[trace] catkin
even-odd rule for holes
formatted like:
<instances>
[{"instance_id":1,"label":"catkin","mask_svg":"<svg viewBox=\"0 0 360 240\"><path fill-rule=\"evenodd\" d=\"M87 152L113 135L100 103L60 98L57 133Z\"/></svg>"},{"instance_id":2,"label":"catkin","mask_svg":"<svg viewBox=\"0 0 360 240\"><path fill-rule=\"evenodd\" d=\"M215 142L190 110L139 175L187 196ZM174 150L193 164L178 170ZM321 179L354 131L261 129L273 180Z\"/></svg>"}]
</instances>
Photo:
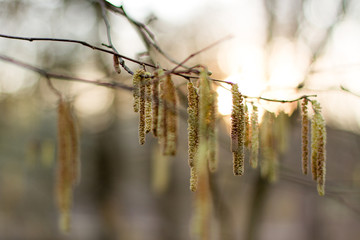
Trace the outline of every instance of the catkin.
<instances>
[{"instance_id":1,"label":"catkin","mask_svg":"<svg viewBox=\"0 0 360 240\"><path fill-rule=\"evenodd\" d=\"M175 87L169 74L164 80L160 82L160 95L159 118L159 122L158 126L159 136L159 140L162 146L164 156L165 155L175 155L176 151L177 139L177 119L176 98L176 94Z\"/></svg>"},{"instance_id":2,"label":"catkin","mask_svg":"<svg viewBox=\"0 0 360 240\"><path fill-rule=\"evenodd\" d=\"M308 115L307 117L308 111L307 106L308 100L305 98L304 98L301 105L302 123L302 170L303 174L307 175L308 171L309 153L308 147L309 137L308 139L309 124Z\"/></svg>"},{"instance_id":3,"label":"catkin","mask_svg":"<svg viewBox=\"0 0 360 240\"><path fill-rule=\"evenodd\" d=\"M162 70L158 69L160 70L155 71L152 85L152 132L154 137L157 137L158 135L158 128L159 108L159 85L160 79L163 75L163 70Z\"/></svg>"},{"instance_id":4,"label":"catkin","mask_svg":"<svg viewBox=\"0 0 360 240\"><path fill-rule=\"evenodd\" d=\"M244 104L244 110L245 116L244 114L245 128L245 142L244 144L247 149L250 149L251 145L251 133L250 118L247 103L246 105L246 101Z\"/></svg>"},{"instance_id":5,"label":"catkin","mask_svg":"<svg viewBox=\"0 0 360 240\"><path fill-rule=\"evenodd\" d=\"M151 77L150 79L151 74L147 72L146 72L144 76L145 92L145 133L149 133L152 129L152 94Z\"/></svg>"},{"instance_id":6,"label":"catkin","mask_svg":"<svg viewBox=\"0 0 360 240\"><path fill-rule=\"evenodd\" d=\"M133 106L134 112L139 112L140 94L139 95L140 86L141 76L143 76L145 72L144 70L140 69L136 71L133 76Z\"/></svg>"},{"instance_id":7,"label":"catkin","mask_svg":"<svg viewBox=\"0 0 360 240\"><path fill-rule=\"evenodd\" d=\"M58 152L57 175L57 185L56 189L57 199L57 203L60 215L60 229L65 232L68 232L70 227L70 211L72 203L72 194L74 186L79 180L80 165L79 167L78 133L75 120L71 112L70 103L60 99L58 107L58 136L57 134L58 142Z\"/></svg>"},{"instance_id":8,"label":"catkin","mask_svg":"<svg viewBox=\"0 0 360 240\"><path fill-rule=\"evenodd\" d=\"M209 147L209 158L208 163L210 172L214 172L216 171L218 166L217 145L217 140L216 123L216 119L217 105L216 103L217 95L215 91L212 91L211 97L211 101L209 117L209 137L208 141Z\"/></svg>"},{"instance_id":9,"label":"catkin","mask_svg":"<svg viewBox=\"0 0 360 240\"><path fill-rule=\"evenodd\" d=\"M233 154L233 169L234 175L243 175L244 171L244 160L245 154L244 150L245 138L245 108L243 104L243 98L241 94L238 89L238 84L232 84L232 89L231 87L233 106L231 116L231 147Z\"/></svg>"},{"instance_id":10,"label":"catkin","mask_svg":"<svg viewBox=\"0 0 360 240\"><path fill-rule=\"evenodd\" d=\"M199 98L196 92L196 90L192 82L188 82L187 86L188 90L188 110L187 108L188 116L188 162L190 167L194 167L194 159L198 148L199 140L199 117L198 104Z\"/></svg>"},{"instance_id":11,"label":"catkin","mask_svg":"<svg viewBox=\"0 0 360 240\"><path fill-rule=\"evenodd\" d=\"M142 74L142 76L140 76L139 98L139 126L138 130L139 134L139 142L142 146L145 142L145 104L146 85L146 81ZM145 72L142 73L145 74Z\"/></svg>"},{"instance_id":12,"label":"catkin","mask_svg":"<svg viewBox=\"0 0 360 240\"><path fill-rule=\"evenodd\" d=\"M311 155L311 161L312 167L313 179L317 181L317 186L318 192L321 196L325 194L325 186L326 164L326 154L325 150L326 142L326 131L325 122L321 113L321 106L316 100L311 101L313 109L314 109L314 113L311 124L311 137L312 141L311 146L312 150Z\"/></svg>"},{"instance_id":13,"label":"catkin","mask_svg":"<svg viewBox=\"0 0 360 240\"><path fill-rule=\"evenodd\" d=\"M257 106L253 105L253 110L251 116L251 142L250 144L251 148L250 165L252 168L256 168L258 164L259 146L259 131L258 114L258 110Z\"/></svg>"},{"instance_id":14,"label":"catkin","mask_svg":"<svg viewBox=\"0 0 360 240\"><path fill-rule=\"evenodd\" d=\"M113 63L115 71L119 74L121 73L121 70L118 57L119 56L113 55Z\"/></svg>"}]
</instances>

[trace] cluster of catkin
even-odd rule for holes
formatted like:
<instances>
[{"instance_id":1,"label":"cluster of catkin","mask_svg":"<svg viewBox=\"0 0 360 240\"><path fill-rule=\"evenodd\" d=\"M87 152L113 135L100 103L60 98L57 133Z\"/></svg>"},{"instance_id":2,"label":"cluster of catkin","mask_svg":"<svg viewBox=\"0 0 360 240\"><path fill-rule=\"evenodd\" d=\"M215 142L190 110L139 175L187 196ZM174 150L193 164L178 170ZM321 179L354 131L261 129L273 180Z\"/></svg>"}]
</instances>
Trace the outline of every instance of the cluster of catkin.
<instances>
[{"instance_id":1,"label":"cluster of catkin","mask_svg":"<svg viewBox=\"0 0 360 240\"><path fill-rule=\"evenodd\" d=\"M76 122L72 114L70 102L63 100L61 97L58 106L58 123L57 127L58 149L57 176L56 196L60 217L59 223L61 231L68 232L70 227L70 212L72 204L73 189L75 185L79 180L80 176L79 157L78 131Z\"/></svg>"},{"instance_id":2,"label":"cluster of catkin","mask_svg":"<svg viewBox=\"0 0 360 240\"><path fill-rule=\"evenodd\" d=\"M170 75L165 75L162 70L155 71L154 76L143 70L137 70L133 76L133 96L134 100L133 107L134 111L139 113L139 142L142 146L145 142L145 137L147 133L152 132L154 137L158 137L159 142L161 145L163 155L175 155L176 151L177 135L177 120L176 97L175 87Z\"/></svg>"},{"instance_id":3,"label":"cluster of catkin","mask_svg":"<svg viewBox=\"0 0 360 240\"><path fill-rule=\"evenodd\" d=\"M325 186L326 164L326 152L325 148L326 144L326 128L324 119L321 112L321 107L319 103L315 100L309 101L308 99L304 98L301 105L302 119L302 165L303 173L306 174L308 173L309 151L308 147L309 143L308 135L309 129L308 108L307 110L308 102L311 102L314 113L311 120L311 166L312 176L315 181L317 181L317 188L318 192L321 196L325 194Z\"/></svg>"},{"instance_id":4,"label":"cluster of catkin","mask_svg":"<svg viewBox=\"0 0 360 240\"><path fill-rule=\"evenodd\" d=\"M259 135L258 112L258 108L253 103L252 108L252 113L250 117L248 108L241 93L239 92L239 88L237 84L232 84L231 90L232 96L231 128L231 150L233 154L233 171L234 175L243 175L244 171L245 147L251 149L250 161L250 165L254 168L256 168L258 164L259 142Z\"/></svg>"},{"instance_id":5,"label":"cluster of catkin","mask_svg":"<svg viewBox=\"0 0 360 240\"><path fill-rule=\"evenodd\" d=\"M216 105L217 94L212 88L207 71L203 70L200 74L200 77L198 83L198 90L191 81L187 84L188 90L188 160L191 172L190 184L190 188L193 192L197 190L198 182L201 182L200 176L205 176L208 169L212 172L216 170L218 161L217 156L216 120L217 104Z\"/></svg>"}]
</instances>

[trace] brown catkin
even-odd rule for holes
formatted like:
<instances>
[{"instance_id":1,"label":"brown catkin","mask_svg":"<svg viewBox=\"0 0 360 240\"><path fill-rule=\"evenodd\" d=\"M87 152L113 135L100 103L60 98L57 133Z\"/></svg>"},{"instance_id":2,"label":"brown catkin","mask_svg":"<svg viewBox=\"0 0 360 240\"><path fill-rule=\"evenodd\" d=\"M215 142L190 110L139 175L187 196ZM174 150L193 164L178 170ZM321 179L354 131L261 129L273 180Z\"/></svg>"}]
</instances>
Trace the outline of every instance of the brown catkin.
<instances>
[{"instance_id":1,"label":"brown catkin","mask_svg":"<svg viewBox=\"0 0 360 240\"><path fill-rule=\"evenodd\" d=\"M312 145L311 143L312 151L311 156L313 177L317 182L317 188L319 195L323 196L325 193L325 186L326 164L326 129L325 122L321 113L321 106L316 100L311 101L314 111L314 115L312 119L311 129L312 139Z\"/></svg>"},{"instance_id":2,"label":"brown catkin","mask_svg":"<svg viewBox=\"0 0 360 240\"><path fill-rule=\"evenodd\" d=\"M233 84L231 89L232 95L233 106L231 116L231 146L233 154L233 169L234 175L243 175L244 171L244 162L245 154L244 150L245 138L245 108L243 102L243 98L241 94L238 89L238 84Z\"/></svg>"},{"instance_id":3,"label":"brown catkin","mask_svg":"<svg viewBox=\"0 0 360 240\"><path fill-rule=\"evenodd\" d=\"M141 69L140 69L136 71L133 76L133 106L134 112L139 112L140 92L139 94L140 86L141 76L144 75L145 71Z\"/></svg>"},{"instance_id":4,"label":"brown catkin","mask_svg":"<svg viewBox=\"0 0 360 240\"><path fill-rule=\"evenodd\" d=\"M307 175L308 171L309 153L308 147L309 139L308 135L309 129L308 111L307 106L308 100L305 98L304 98L301 104L302 125L302 170L303 174Z\"/></svg>"},{"instance_id":5,"label":"brown catkin","mask_svg":"<svg viewBox=\"0 0 360 240\"><path fill-rule=\"evenodd\" d=\"M119 61L118 56L114 55L113 56L113 63L115 71L119 74L121 73L121 70Z\"/></svg>"},{"instance_id":6,"label":"brown catkin","mask_svg":"<svg viewBox=\"0 0 360 240\"><path fill-rule=\"evenodd\" d=\"M148 72L146 72L144 76L145 90L145 133L149 133L152 129L152 94L151 77L150 79L151 74Z\"/></svg>"},{"instance_id":7,"label":"brown catkin","mask_svg":"<svg viewBox=\"0 0 360 240\"><path fill-rule=\"evenodd\" d=\"M143 76L145 75L141 75L140 78L139 97L140 95L139 102L139 125L138 129L139 135L139 142L142 146L145 142L145 102L146 84L146 80ZM142 73L145 74L145 72Z\"/></svg>"},{"instance_id":8,"label":"brown catkin","mask_svg":"<svg viewBox=\"0 0 360 240\"><path fill-rule=\"evenodd\" d=\"M251 144L250 142L251 150L250 161L250 165L252 168L256 168L258 164L259 146L259 131L258 114L258 110L257 106L253 105L252 109L253 109L251 116Z\"/></svg>"},{"instance_id":9,"label":"brown catkin","mask_svg":"<svg viewBox=\"0 0 360 240\"><path fill-rule=\"evenodd\" d=\"M60 99L58 107L58 137L58 151L57 174L57 185L56 187L57 203L60 215L60 219L59 223L61 231L68 232L70 227L70 211L72 203L72 194L74 185L79 181L79 167L78 133L75 120L71 112L70 103Z\"/></svg>"}]
</instances>

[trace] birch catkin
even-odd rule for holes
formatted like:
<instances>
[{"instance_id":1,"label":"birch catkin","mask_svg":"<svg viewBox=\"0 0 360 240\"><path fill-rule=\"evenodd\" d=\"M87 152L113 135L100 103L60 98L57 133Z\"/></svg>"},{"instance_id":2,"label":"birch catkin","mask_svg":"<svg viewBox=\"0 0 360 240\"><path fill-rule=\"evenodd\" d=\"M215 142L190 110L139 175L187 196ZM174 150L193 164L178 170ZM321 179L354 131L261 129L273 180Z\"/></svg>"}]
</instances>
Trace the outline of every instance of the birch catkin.
<instances>
[{"instance_id":1,"label":"birch catkin","mask_svg":"<svg viewBox=\"0 0 360 240\"><path fill-rule=\"evenodd\" d=\"M58 136L57 134L58 142L58 152L57 175L57 185L56 189L57 199L57 203L60 215L60 229L65 232L69 231L70 225L70 211L72 203L72 194L75 183L79 181L79 162L78 158L79 153L78 146L78 134L75 120L71 112L70 103L60 99L58 107Z\"/></svg>"},{"instance_id":2,"label":"birch catkin","mask_svg":"<svg viewBox=\"0 0 360 240\"><path fill-rule=\"evenodd\" d=\"M145 71L141 69L140 69L136 71L133 76L133 106L134 112L139 112L140 93L139 95L140 86L141 76L144 75Z\"/></svg>"},{"instance_id":3,"label":"birch catkin","mask_svg":"<svg viewBox=\"0 0 360 240\"><path fill-rule=\"evenodd\" d=\"M146 72L144 76L145 92L145 133L149 133L152 129L152 94L151 77L150 79L151 74L148 72Z\"/></svg>"},{"instance_id":4,"label":"birch catkin","mask_svg":"<svg viewBox=\"0 0 360 240\"><path fill-rule=\"evenodd\" d=\"M152 86L152 132L155 138L156 137L158 136L158 128L159 108L159 85L160 79L163 75L164 71L160 69L156 71L155 70Z\"/></svg>"},{"instance_id":5,"label":"birch catkin","mask_svg":"<svg viewBox=\"0 0 360 240\"><path fill-rule=\"evenodd\" d=\"M309 139L308 138L309 124L308 115L307 117L308 111L307 106L308 100L305 98L304 98L301 104L302 125L302 171L305 176L308 172L309 153L308 146Z\"/></svg>"},{"instance_id":6,"label":"birch catkin","mask_svg":"<svg viewBox=\"0 0 360 240\"><path fill-rule=\"evenodd\" d=\"M139 89L139 130L138 128L139 136L139 142L142 146L145 142L145 102L146 84L146 79L142 76L138 77L140 78ZM145 74L145 72L142 73Z\"/></svg>"},{"instance_id":7,"label":"birch catkin","mask_svg":"<svg viewBox=\"0 0 360 240\"><path fill-rule=\"evenodd\" d=\"M251 148L250 165L252 168L256 168L258 164L259 146L259 131L258 114L258 110L257 106L253 105L253 110L251 116L251 142L250 144Z\"/></svg>"},{"instance_id":8,"label":"birch catkin","mask_svg":"<svg viewBox=\"0 0 360 240\"><path fill-rule=\"evenodd\" d=\"M245 137L245 111L243 103L243 98L238 89L238 85L233 83L231 89L233 105L231 116L231 146L233 154L233 169L234 175L243 175L244 169L244 159L245 155L244 151Z\"/></svg>"},{"instance_id":9,"label":"birch catkin","mask_svg":"<svg viewBox=\"0 0 360 240\"><path fill-rule=\"evenodd\" d=\"M313 178L317 181L317 186L318 192L321 196L325 194L325 186L326 164L326 154L325 150L326 142L326 131L325 122L321 113L321 106L316 100L311 101L314 111L314 115L312 119L311 129L312 141L311 147L312 149L311 157Z\"/></svg>"}]
</instances>

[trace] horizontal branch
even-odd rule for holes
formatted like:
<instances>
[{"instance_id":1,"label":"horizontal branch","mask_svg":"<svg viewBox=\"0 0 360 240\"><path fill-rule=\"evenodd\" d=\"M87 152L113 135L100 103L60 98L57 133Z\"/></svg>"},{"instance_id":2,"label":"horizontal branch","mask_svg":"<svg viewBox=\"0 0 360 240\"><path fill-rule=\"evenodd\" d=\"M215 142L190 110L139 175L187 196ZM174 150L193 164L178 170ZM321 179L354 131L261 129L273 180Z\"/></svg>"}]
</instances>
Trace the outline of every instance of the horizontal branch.
<instances>
[{"instance_id":1,"label":"horizontal branch","mask_svg":"<svg viewBox=\"0 0 360 240\"><path fill-rule=\"evenodd\" d=\"M28 64L0 54L0 60L2 60L24 68L37 73L47 78L48 79L52 78L55 79L63 80L67 80L85 83L92 84L105 87L111 88L115 88L128 90L132 90L132 88L121 83L116 82L112 82L94 81L81 78L64 75L52 73L45 70Z\"/></svg>"},{"instance_id":2,"label":"horizontal branch","mask_svg":"<svg viewBox=\"0 0 360 240\"><path fill-rule=\"evenodd\" d=\"M302 99L312 97L317 97L317 95L304 95L295 99L289 100L270 99L269 98L261 97L251 97L243 95L245 99L246 98L251 98L261 100L273 102L285 103L289 103L296 102Z\"/></svg>"}]
</instances>

